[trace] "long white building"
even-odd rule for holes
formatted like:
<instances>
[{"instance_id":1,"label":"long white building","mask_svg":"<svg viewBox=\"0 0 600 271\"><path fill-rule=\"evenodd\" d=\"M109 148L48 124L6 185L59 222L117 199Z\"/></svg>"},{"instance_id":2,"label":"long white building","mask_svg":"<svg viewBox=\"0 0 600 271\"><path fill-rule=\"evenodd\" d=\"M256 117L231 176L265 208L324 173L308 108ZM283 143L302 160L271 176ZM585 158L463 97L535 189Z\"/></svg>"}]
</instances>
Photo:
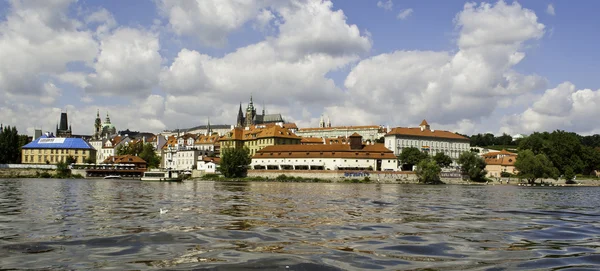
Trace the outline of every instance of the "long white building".
<instances>
[{"instance_id":1,"label":"long white building","mask_svg":"<svg viewBox=\"0 0 600 271\"><path fill-rule=\"evenodd\" d=\"M366 145L362 143L362 137L356 133L350 136L350 144L310 145L280 145L268 146L258 151L252 158L251 168L259 170L359 170L394 171L398 169L397 159L394 153L381 144Z\"/></svg>"},{"instance_id":2,"label":"long white building","mask_svg":"<svg viewBox=\"0 0 600 271\"><path fill-rule=\"evenodd\" d=\"M385 146L389 149L393 151L395 155L400 155L405 148L414 147L419 149L432 155L442 152L449 156L454 160L458 159L461 153L470 150L470 139L452 132L441 130L432 130L426 120L423 120L419 127L401 127L393 128L390 132L385 135Z\"/></svg>"}]
</instances>

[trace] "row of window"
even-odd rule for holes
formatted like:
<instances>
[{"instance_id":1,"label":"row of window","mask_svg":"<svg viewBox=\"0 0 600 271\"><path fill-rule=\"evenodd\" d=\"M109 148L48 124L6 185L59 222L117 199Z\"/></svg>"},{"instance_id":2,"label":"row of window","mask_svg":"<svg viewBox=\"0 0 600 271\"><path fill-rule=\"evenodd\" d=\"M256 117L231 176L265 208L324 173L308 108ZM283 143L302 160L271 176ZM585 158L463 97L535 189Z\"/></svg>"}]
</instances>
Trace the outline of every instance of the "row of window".
<instances>
[{"instance_id":1,"label":"row of window","mask_svg":"<svg viewBox=\"0 0 600 271\"><path fill-rule=\"evenodd\" d=\"M53 163L58 162L65 162L68 156L56 156L50 155L52 156L44 155L37 155L38 160L37 161L38 163L42 163L46 161ZM24 162L36 162L35 159L35 155L24 155ZM83 156L81 159L82 161L86 159L88 157ZM79 160L78 157L75 157L76 160Z\"/></svg>"},{"instance_id":2,"label":"row of window","mask_svg":"<svg viewBox=\"0 0 600 271\"><path fill-rule=\"evenodd\" d=\"M70 150L66 149L26 149L25 152L27 154L68 154ZM73 153L78 154L78 149L75 149ZM83 154L86 151L82 151Z\"/></svg>"}]
</instances>

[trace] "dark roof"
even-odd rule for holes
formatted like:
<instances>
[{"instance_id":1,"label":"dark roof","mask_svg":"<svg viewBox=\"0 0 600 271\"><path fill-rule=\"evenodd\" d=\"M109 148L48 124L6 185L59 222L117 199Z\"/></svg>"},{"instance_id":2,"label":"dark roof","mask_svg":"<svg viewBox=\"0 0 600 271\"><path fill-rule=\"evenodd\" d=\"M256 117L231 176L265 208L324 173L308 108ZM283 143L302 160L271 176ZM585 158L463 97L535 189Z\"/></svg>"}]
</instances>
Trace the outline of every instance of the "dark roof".
<instances>
[{"instance_id":1,"label":"dark roof","mask_svg":"<svg viewBox=\"0 0 600 271\"><path fill-rule=\"evenodd\" d=\"M22 147L24 149L94 149L89 143L84 140L80 138L59 138L42 136L34 141Z\"/></svg>"},{"instance_id":2,"label":"dark roof","mask_svg":"<svg viewBox=\"0 0 600 271\"><path fill-rule=\"evenodd\" d=\"M259 124L264 123L280 122L284 122L283 118L282 118L281 114L267 114L265 115L257 115L254 117L255 123Z\"/></svg>"},{"instance_id":3,"label":"dark roof","mask_svg":"<svg viewBox=\"0 0 600 271\"><path fill-rule=\"evenodd\" d=\"M199 129L207 129L208 127L208 125L201 125L193 127L190 128L180 129L168 130L168 132L176 132L179 130L179 132L186 132ZM211 124L210 127L212 129L231 129L231 125L219 124L215 125Z\"/></svg>"}]
</instances>

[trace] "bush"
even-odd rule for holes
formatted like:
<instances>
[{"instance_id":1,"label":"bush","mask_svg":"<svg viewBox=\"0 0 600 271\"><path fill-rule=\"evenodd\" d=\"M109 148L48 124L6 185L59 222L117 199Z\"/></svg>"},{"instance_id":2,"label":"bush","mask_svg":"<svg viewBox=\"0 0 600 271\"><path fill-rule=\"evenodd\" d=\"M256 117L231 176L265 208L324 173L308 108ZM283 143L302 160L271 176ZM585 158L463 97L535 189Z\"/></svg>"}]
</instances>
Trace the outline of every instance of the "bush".
<instances>
[{"instance_id":1,"label":"bush","mask_svg":"<svg viewBox=\"0 0 600 271\"><path fill-rule=\"evenodd\" d=\"M39 177L44 178L50 178L53 176L47 172L42 172L39 176Z\"/></svg>"},{"instance_id":2,"label":"bush","mask_svg":"<svg viewBox=\"0 0 600 271\"><path fill-rule=\"evenodd\" d=\"M500 176L505 178L510 177L514 176L510 173L508 172L501 172Z\"/></svg>"},{"instance_id":3,"label":"bush","mask_svg":"<svg viewBox=\"0 0 600 271\"><path fill-rule=\"evenodd\" d=\"M221 178L222 177L218 174L206 174L202 176L201 179L206 180L217 180Z\"/></svg>"}]
</instances>

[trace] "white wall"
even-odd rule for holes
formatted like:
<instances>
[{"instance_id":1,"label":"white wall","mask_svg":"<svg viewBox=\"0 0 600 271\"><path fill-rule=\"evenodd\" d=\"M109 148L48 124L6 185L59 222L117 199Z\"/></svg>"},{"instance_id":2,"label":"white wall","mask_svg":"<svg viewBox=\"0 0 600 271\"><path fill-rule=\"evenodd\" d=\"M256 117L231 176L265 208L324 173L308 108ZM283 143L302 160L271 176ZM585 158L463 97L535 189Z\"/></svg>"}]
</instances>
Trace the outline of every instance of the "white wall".
<instances>
[{"instance_id":1,"label":"white wall","mask_svg":"<svg viewBox=\"0 0 600 271\"><path fill-rule=\"evenodd\" d=\"M469 142L449 139L439 138L416 137L397 135L389 135L385 137L385 147L393 151L395 155L400 155L403 149L409 147L414 147L421 150L423 146L429 146L429 154L434 155L440 152L443 152L454 160L458 159L458 158L462 152L471 150Z\"/></svg>"},{"instance_id":2,"label":"white wall","mask_svg":"<svg viewBox=\"0 0 600 271\"><path fill-rule=\"evenodd\" d=\"M306 158L280 159L258 158L252 158L251 169L256 165L266 166L269 165L275 165L279 166L281 165L304 166L323 166L325 170L336 170L339 168L356 167L365 168L372 167L374 171L376 168L376 159L336 158ZM397 170L398 166L397 163L397 159L382 159L381 168L383 170Z\"/></svg>"}]
</instances>

